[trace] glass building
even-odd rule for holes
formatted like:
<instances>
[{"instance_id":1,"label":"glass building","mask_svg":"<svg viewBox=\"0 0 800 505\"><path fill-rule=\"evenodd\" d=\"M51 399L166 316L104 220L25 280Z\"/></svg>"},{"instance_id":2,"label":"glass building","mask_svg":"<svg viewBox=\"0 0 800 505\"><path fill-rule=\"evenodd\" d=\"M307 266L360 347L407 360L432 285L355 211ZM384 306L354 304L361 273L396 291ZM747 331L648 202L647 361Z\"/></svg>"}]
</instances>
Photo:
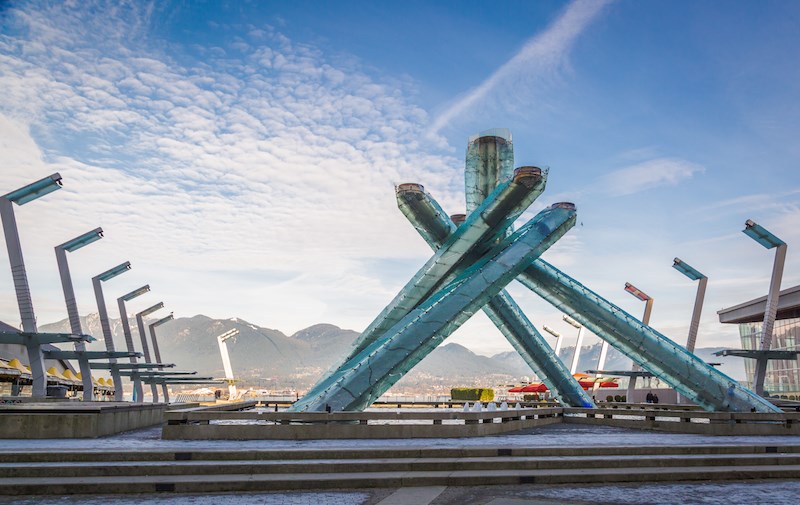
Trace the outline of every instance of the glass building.
<instances>
[{"instance_id":1,"label":"glass building","mask_svg":"<svg viewBox=\"0 0 800 505\"><path fill-rule=\"evenodd\" d=\"M800 285L780 291L778 309L770 349L777 350L800 351L798 344L800 340ZM718 311L720 323L738 324L742 348L746 350L758 350L761 337L766 300L766 296ZM769 360L765 381L765 393L790 399L800 399L800 354L793 360ZM755 359L745 359L745 369L749 387L754 383Z\"/></svg>"}]
</instances>

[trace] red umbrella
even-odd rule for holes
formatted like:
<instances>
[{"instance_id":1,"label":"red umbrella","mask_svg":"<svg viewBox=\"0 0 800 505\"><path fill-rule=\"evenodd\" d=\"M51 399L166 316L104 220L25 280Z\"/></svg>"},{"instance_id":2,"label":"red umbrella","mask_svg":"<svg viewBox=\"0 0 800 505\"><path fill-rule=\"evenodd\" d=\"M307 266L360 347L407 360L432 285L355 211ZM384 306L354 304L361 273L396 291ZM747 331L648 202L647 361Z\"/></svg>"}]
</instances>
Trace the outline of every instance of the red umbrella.
<instances>
[{"instance_id":1,"label":"red umbrella","mask_svg":"<svg viewBox=\"0 0 800 505\"><path fill-rule=\"evenodd\" d=\"M594 381L579 381L580 386L585 390L592 389L594 386ZM600 382L599 385L600 388L614 388L618 387L618 384L614 382Z\"/></svg>"},{"instance_id":2,"label":"red umbrella","mask_svg":"<svg viewBox=\"0 0 800 505\"><path fill-rule=\"evenodd\" d=\"M548 389L546 385L542 383L535 384L531 384L522 388L520 392L527 393L542 393L548 391Z\"/></svg>"},{"instance_id":3,"label":"red umbrella","mask_svg":"<svg viewBox=\"0 0 800 505\"><path fill-rule=\"evenodd\" d=\"M543 383L535 383L524 386L519 386L509 389L508 392L513 393L543 393L549 390L547 386ZM580 385L585 391L594 387L594 381L588 380L579 381ZM608 381L609 382L599 382L599 388L615 388L619 387L617 383Z\"/></svg>"}]
</instances>

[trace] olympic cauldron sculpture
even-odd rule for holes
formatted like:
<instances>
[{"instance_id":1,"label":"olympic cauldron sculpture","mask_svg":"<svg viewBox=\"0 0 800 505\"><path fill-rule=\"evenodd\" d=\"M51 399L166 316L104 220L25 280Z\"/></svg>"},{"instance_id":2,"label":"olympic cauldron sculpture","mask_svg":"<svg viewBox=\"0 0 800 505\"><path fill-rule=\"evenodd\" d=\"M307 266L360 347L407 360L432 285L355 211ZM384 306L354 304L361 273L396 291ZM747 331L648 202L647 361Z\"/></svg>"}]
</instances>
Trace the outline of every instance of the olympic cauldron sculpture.
<instances>
[{"instance_id":1,"label":"olympic cauldron sculpture","mask_svg":"<svg viewBox=\"0 0 800 505\"><path fill-rule=\"evenodd\" d=\"M476 312L482 309L525 361L565 406L594 407L589 397L504 288L515 279L608 342L639 365L672 386L685 397L710 411L778 411L774 406L691 353L538 257L574 225L577 211L572 203L557 203L547 207L514 232L512 223L544 192L548 171L528 165L514 169L513 144L509 130L494 129L472 137L468 144L465 168L466 215L448 216L420 184L400 184L396 189L398 207L435 252L357 339L347 356L290 409L294 411L354 411L368 407Z\"/></svg>"}]
</instances>

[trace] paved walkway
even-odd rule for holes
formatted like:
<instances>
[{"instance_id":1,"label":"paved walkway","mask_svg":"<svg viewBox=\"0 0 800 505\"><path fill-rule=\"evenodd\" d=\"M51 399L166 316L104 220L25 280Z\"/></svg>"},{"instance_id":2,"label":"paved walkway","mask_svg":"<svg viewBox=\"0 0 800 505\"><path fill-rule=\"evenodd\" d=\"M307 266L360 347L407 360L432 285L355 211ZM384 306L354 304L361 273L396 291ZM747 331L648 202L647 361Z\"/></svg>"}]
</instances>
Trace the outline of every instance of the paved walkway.
<instances>
[{"instance_id":1,"label":"paved walkway","mask_svg":"<svg viewBox=\"0 0 800 505\"><path fill-rule=\"evenodd\" d=\"M562 504L585 505L591 504L604 505L686 505L748 505L757 504L764 505L800 503L800 481L773 481L645 484L572 486L542 486L536 485L447 488L431 505L551 505Z\"/></svg>"},{"instance_id":2,"label":"paved walkway","mask_svg":"<svg viewBox=\"0 0 800 505\"><path fill-rule=\"evenodd\" d=\"M380 501L378 505L428 505L440 495L446 488L445 486L432 486L428 487L413 487L401 488L386 498Z\"/></svg>"},{"instance_id":3,"label":"paved walkway","mask_svg":"<svg viewBox=\"0 0 800 505\"><path fill-rule=\"evenodd\" d=\"M546 486L536 485L502 486L445 487L358 490L319 492L296 492L208 495L160 495L68 496L52 500L59 505L135 505L215 505L221 503L233 505L558 505L567 503L574 505L703 505L750 505L756 503L763 505L800 503L800 481L748 481L735 483L728 482L576 486ZM14 498L0 496L0 505L31 505L43 503L42 497Z\"/></svg>"}]
</instances>

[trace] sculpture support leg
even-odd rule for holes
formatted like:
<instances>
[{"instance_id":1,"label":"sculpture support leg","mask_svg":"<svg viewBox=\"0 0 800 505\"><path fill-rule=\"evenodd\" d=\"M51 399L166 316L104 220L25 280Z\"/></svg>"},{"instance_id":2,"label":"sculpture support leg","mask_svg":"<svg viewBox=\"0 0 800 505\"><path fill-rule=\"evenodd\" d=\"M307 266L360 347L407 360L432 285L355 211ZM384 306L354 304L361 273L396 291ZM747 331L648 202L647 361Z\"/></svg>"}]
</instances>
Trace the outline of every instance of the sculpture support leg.
<instances>
[{"instance_id":1,"label":"sculpture support leg","mask_svg":"<svg viewBox=\"0 0 800 505\"><path fill-rule=\"evenodd\" d=\"M471 264L486 252L496 240L504 236L507 230L513 223L543 191L546 183L546 176L540 169L518 169L513 178L502 183L445 242L356 340L350 352L343 362L347 362L373 342L382 337L389 329L423 301L452 280L457 272ZM324 377L301 399L292 406L291 410L305 410L307 399L314 398L330 386L335 375L343 371L344 364L340 364L335 370Z\"/></svg>"},{"instance_id":2,"label":"sculpture support leg","mask_svg":"<svg viewBox=\"0 0 800 505\"><path fill-rule=\"evenodd\" d=\"M361 410L386 391L474 313L500 292L503 287L570 228L575 222L574 208L552 207L537 215L524 227L502 242L448 285L426 300L388 331L382 339L376 341L346 363L342 370L335 375L332 385L308 403L308 410Z\"/></svg>"},{"instance_id":3,"label":"sculpture support leg","mask_svg":"<svg viewBox=\"0 0 800 505\"><path fill-rule=\"evenodd\" d=\"M518 277L522 283L557 308L582 324L626 355L695 403L710 411L737 411L780 412L778 408L752 392L742 387L734 380L704 362L684 348L598 295L543 260L537 259Z\"/></svg>"},{"instance_id":4,"label":"sculpture support leg","mask_svg":"<svg viewBox=\"0 0 800 505\"><path fill-rule=\"evenodd\" d=\"M590 398L558 357L557 352L552 350L542 336L507 292L503 290L482 309L534 372L548 387L555 397L568 406L581 407L589 407L594 406ZM397 197L398 207L431 248L438 250L456 227L436 201L427 192L405 191L398 187Z\"/></svg>"}]
</instances>

